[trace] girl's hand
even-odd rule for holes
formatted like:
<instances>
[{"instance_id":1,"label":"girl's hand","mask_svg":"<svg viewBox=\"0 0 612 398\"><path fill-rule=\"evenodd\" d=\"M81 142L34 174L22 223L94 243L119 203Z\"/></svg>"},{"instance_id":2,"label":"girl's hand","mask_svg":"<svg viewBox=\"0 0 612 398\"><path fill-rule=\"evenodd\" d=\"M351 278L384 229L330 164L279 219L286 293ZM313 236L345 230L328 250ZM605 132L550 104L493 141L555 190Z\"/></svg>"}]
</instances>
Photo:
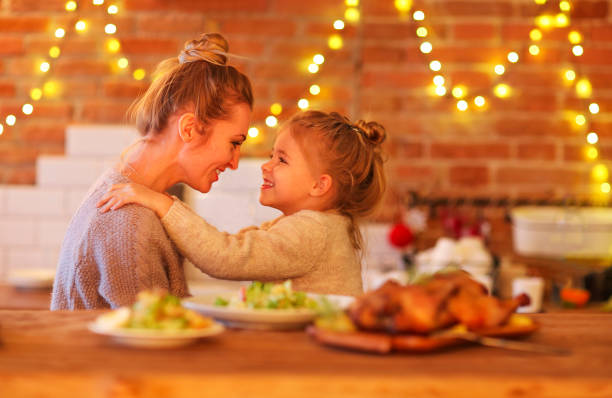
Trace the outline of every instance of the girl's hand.
<instances>
[{"instance_id":1,"label":"girl's hand","mask_svg":"<svg viewBox=\"0 0 612 398\"><path fill-rule=\"evenodd\" d=\"M142 185L134 183L128 183L126 184L115 184L109 190L101 199L96 206L100 208L100 212L103 213L120 208L127 204L134 203L144 206L154 211L161 219L167 212L172 204L173 200L165 194L154 191Z\"/></svg>"}]
</instances>

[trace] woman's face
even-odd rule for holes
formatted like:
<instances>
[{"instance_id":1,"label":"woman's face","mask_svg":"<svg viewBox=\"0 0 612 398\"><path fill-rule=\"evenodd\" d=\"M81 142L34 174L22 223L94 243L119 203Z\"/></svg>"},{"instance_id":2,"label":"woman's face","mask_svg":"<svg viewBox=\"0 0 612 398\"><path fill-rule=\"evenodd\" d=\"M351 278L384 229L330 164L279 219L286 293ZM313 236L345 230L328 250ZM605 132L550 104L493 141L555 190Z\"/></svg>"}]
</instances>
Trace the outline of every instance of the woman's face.
<instances>
[{"instance_id":1,"label":"woman's face","mask_svg":"<svg viewBox=\"0 0 612 398\"><path fill-rule=\"evenodd\" d=\"M235 104L231 109L229 118L225 120L218 120L212 121L208 128L207 134L199 135L192 141L186 144L179 161L184 172L183 182L203 193L208 192L214 182L218 180L218 175L227 168L236 169L239 161L241 144L245 141L250 121L250 107L245 104Z\"/></svg>"}]
</instances>

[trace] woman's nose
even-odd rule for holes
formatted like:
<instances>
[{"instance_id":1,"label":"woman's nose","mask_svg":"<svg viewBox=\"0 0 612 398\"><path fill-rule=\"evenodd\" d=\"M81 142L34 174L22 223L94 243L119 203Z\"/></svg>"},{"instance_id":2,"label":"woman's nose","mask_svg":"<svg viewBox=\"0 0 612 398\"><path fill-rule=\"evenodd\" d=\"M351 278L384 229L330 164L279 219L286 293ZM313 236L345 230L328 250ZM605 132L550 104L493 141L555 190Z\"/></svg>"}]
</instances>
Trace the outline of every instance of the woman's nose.
<instances>
[{"instance_id":1,"label":"woman's nose","mask_svg":"<svg viewBox=\"0 0 612 398\"><path fill-rule=\"evenodd\" d=\"M236 150L234 153L232 160L230 162L230 167L232 170L236 170L238 167L240 155L240 150Z\"/></svg>"}]
</instances>

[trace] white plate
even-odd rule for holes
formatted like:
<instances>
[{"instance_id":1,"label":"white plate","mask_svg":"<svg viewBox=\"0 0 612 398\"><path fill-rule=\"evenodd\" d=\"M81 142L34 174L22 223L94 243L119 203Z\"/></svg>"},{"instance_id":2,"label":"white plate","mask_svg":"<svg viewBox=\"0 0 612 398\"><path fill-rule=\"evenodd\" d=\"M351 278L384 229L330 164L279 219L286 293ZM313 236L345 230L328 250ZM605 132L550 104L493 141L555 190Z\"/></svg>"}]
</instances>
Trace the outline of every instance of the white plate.
<instances>
[{"instance_id":1,"label":"white plate","mask_svg":"<svg viewBox=\"0 0 612 398\"><path fill-rule=\"evenodd\" d=\"M93 322L88 325L88 329L95 333L108 336L112 338L120 344L137 347L152 348L167 348L183 346L192 343L201 338L214 336L222 333L225 329L221 324L214 322L211 326L201 329L169 330L126 329L128 328L110 329L101 327L98 323Z\"/></svg>"},{"instance_id":2,"label":"white plate","mask_svg":"<svg viewBox=\"0 0 612 398\"><path fill-rule=\"evenodd\" d=\"M200 295L185 299L182 302L184 306L205 315L216 319L231 327L246 329L267 330L287 330L304 328L308 324L312 322L317 315L316 311L309 309L258 309L227 307L214 305L215 301L218 297L228 300L238 293L232 292L214 293ZM353 298L349 296L327 295L323 295L309 294L309 297L316 299L324 296L340 307L344 308L349 305Z\"/></svg>"},{"instance_id":3,"label":"white plate","mask_svg":"<svg viewBox=\"0 0 612 398\"><path fill-rule=\"evenodd\" d=\"M27 268L25 269L18 269L10 271L7 276L7 282L11 285L18 288L36 288L40 289L51 288L53 285L55 274L55 269L36 268Z\"/></svg>"}]
</instances>

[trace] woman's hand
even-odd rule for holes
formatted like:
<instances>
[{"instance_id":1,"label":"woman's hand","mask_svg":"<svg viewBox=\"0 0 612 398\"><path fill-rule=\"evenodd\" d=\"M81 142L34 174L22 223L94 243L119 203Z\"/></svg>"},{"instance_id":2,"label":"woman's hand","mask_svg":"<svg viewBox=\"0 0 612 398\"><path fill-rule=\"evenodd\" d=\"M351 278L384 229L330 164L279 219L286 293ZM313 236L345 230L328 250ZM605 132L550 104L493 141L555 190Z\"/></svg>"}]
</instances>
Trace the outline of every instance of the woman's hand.
<instances>
[{"instance_id":1,"label":"woman's hand","mask_svg":"<svg viewBox=\"0 0 612 398\"><path fill-rule=\"evenodd\" d=\"M167 213L173 202L172 198L164 194L152 190L142 185L134 183L129 183L125 184L114 184L96 205L102 213L118 209L127 204L134 203L144 206L152 210L161 218Z\"/></svg>"}]
</instances>

